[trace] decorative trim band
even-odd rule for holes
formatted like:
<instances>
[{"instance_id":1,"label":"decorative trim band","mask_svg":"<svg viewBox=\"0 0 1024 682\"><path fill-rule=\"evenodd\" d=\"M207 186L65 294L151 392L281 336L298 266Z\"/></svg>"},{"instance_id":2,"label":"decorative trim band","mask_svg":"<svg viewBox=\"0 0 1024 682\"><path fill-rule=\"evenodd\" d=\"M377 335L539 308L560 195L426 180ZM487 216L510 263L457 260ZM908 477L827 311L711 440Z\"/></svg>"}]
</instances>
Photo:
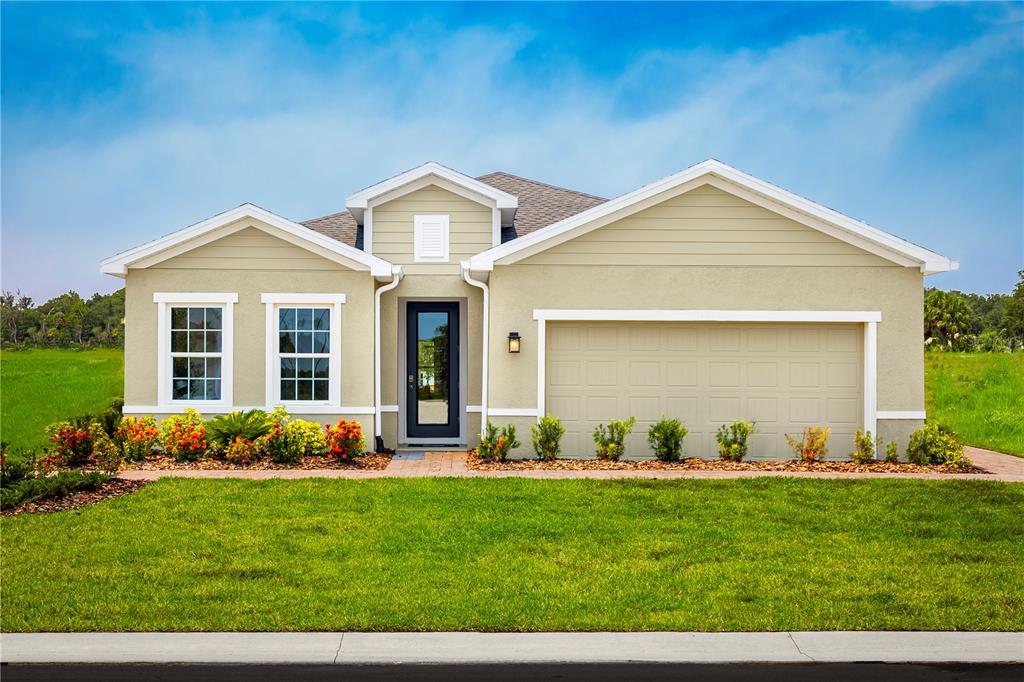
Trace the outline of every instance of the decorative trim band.
<instances>
[{"instance_id":1,"label":"decorative trim band","mask_svg":"<svg viewBox=\"0 0 1024 682\"><path fill-rule=\"evenodd\" d=\"M593 321L681 321L742 322L881 322L881 311L771 310L712 310L648 309L534 309L534 320Z\"/></svg>"},{"instance_id":2,"label":"decorative trim band","mask_svg":"<svg viewBox=\"0 0 1024 682\"><path fill-rule=\"evenodd\" d=\"M535 408L502 408L488 407L488 416L519 417L536 417L539 411Z\"/></svg>"},{"instance_id":3,"label":"decorative trim band","mask_svg":"<svg viewBox=\"0 0 1024 682\"><path fill-rule=\"evenodd\" d=\"M926 413L924 410L916 411L911 410L909 411L878 411L876 417L880 420L924 420L926 417Z\"/></svg>"},{"instance_id":4,"label":"decorative trim band","mask_svg":"<svg viewBox=\"0 0 1024 682\"><path fill-rule=\"evenodd\" d=\"M168 414L177 413L189 407L194 408L202 414L225 414L235 411L246 411L256 409L261 409L268 412L273 410L275 406L263 406L201 405L193 403L183 405L125 405L122 409L123 413L142 414ZM303 406L290 404L285 407L298 414L362 415L375 415L375 408L371 406L347 406L315 405Z\"/></svg>"}]
</instances>

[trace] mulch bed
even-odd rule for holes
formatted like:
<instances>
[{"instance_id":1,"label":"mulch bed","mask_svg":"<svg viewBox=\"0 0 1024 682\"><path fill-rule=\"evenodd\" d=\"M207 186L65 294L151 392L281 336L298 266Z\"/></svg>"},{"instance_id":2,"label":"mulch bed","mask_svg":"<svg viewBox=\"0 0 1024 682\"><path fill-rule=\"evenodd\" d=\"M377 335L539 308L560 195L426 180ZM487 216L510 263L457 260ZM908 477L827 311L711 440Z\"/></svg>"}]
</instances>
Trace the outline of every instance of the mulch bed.
<instances>
[{"instance_id":1,"label":"mulch bed","mask_svg":"<svg viewBox=\"0 0 1024 682\"><path fill-rule=\"evenodd\" d=\"M612 461L592 459L559 459L552 461L543 461L534 459L522 460L512 460L496 463L482 461L474 451L468 455L467 468L486 471L544 470L667 470L716 471L777 471L802 472L888 473L947 473L968 474L985 472L972 466L967 468L957 469L941 465L921 465L902 462L898 463L876 461L864 464L848 461L805 462L801 460L758 460L739 462L685 458L681 461L673 463L656 460L628 460Z\"/></svg>"},{"instance_id":2,"label":"mulch bed","mask_svg":"<svg viewBox=\"0 0 1024 682\"><path fill-rule=\"evenodd\" d=\"M232 463L222 459L204 459L194 462L181 462L164 455L151 455L141 462L128 462L125 467L130 470L296 470L331 469L384 470L390 462L391 454L368 454L357 458L352 462L340 462L329 457L317 456L304 457L296 464L278 464L264 458L245 464Z\"/></svg>"},{"instance_id":3,"label":"mulch bed","mask_svg":"<svg viewBox=\"0 0 1024 682\"><path fill-rule=\"evenodd\" d=\"M26 503L0 512L0 516L13 516L28 513L43 513L72 510L78 508L136 492L150 482L146 481L134 481L114 478L102 484L95 490L83 490L74 492L64 497L47 499L36 502Z\"/></svg>"}]
</instances>

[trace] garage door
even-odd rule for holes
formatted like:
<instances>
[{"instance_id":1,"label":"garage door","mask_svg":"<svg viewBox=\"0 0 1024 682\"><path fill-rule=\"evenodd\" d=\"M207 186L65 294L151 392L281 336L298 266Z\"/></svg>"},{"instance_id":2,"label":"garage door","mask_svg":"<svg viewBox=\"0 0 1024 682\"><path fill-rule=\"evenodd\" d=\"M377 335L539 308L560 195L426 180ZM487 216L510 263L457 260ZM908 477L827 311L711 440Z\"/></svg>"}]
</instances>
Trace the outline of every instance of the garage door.
<instances>
[{"instance_id":1,"label":"garage door","mask_svg":"<svg viewBox=\"0 0 1024 682\"><path fill-rule=\"evenodd\" d=\"M612 418L637 417L638 423L627 445L627 457L651 456L646 440L647 428L663 414L681 419L690 431L683 444L687 455L716 458L715 433L719 425L740 418L756 422L757 430L751 441L751 457L784 458L792 455L783 435L800 433L806 425L828 425L832 430L829 458L848 458L854 431L863 423L862 327L855 324L549 322L547 332L546 411L562 419L566 430L563 449L566 456L593 453L592 433L596 425Z\"/></svg>"}]
</instances>

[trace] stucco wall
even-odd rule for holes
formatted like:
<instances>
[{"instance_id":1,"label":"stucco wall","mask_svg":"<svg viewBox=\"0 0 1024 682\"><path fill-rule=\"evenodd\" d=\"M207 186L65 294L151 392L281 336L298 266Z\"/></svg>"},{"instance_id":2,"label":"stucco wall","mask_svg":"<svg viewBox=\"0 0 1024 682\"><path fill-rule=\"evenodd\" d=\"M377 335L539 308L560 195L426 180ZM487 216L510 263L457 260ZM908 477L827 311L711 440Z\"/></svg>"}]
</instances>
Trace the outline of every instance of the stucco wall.
<instances>
[{"instance_id":1,"label":"stucco wall","mask_svg":"<svg viewBox=\"0 0 1024 682\"><path fill-rule=\"evenodd\" d=\"M223 260L221 268L194 268L187 254L165 261L160 268L130 269L126 279L125 401L127 405L157 405L157 362L158 305L152 301L154 292L231 292L239 294L234 310L234 405L261 406L265 403L265 305L259 300L262 293L346 293L347 301L341 308L341 405L366 407L373 405L373 302L374 282L369 273L353 271L319 257L317 269L256 269L241 256ZM283 255L297 247L271 237L258 248L265 250L278 248ZM372 426L372 418L362 415L359 419ZM219 240L204 248L220 248Z\"/></svg>"}]
</instances>

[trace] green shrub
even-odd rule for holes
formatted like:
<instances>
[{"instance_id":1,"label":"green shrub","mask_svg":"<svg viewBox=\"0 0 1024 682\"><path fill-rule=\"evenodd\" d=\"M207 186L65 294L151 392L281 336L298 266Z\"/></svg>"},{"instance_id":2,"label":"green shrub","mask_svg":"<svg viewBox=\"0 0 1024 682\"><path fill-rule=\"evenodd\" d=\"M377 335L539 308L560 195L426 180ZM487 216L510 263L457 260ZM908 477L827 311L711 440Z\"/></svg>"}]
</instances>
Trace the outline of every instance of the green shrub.
<instances>
[{"instance_id":1,"label":"green shrub","mask_svg":"<svg viewBox=\"0 0 1024 682\"><path fill-rule=\"evenodd\" d=\"M284 428L284 435L289 453L286 457L292 457L296 459L303 456L314 456L323 455L328 452L328 446L324 430L319 423L306 420L296 419L288 422Z\"/></svg>"},{"instance_id":2,"label":"green shrub","mask_svg":"<svg viewBox=\"0 0 1024 682\"><path fill-rule=\"evenodd\" d=\"M95 490L112 477L102 472L62 471L52 476L26 478L11 485L0 488L0 509L7 509L27 503L62 497L80 490Z\"/></svg>"},{"instance_id":3,"label":"green shrub","mask_svg":"<svg viewBox=\"0 0 1024 682\"><path fill-rule=\"evenodd\" d=\"M740 462L748 455L748 444L749 436L755 432L756 425L742 420L738 420L729 425L721 425L717 431L716 438L719 445L719 451L721 459L729 461Z\"/></svg>"},{"instance_id":4,"label":"green shrub","mask_svg":"<svg viewBox=\"0 0 1024 682\"><path fill-rule=\"evenodd\" d=\"M876 444L873 440L870 430L865 433L858 428L854 435L854 450L852 454L852 461L863 464L873 461L876 449Z\"/></svg>"},{"instance_id":5,"label":"green shrub","mask_svg":"<svg viewBox=\"0 0 1024 682\"><path fill-rule=\"evenodd\" d=\"M619 460L624 453L624 440L631 432L636 423L636 417L631 417L627 420L610 420L607 429L603 424L599 424L593 435L596 453L599 459L615 461Z\"/></svg>"},{"instance_id":6,"label":"green shrub","mask_svg":"<svg viewBox=\"0 0 1024 682\"><path fill-rule=\"evenodd\" d=\"M913 432L910 437L907 447L907 457L910 462L918 464L940 464L955 468L965 468L972 465L963 455L963 445L952 431L947 428L933 422L926 422L923 428Z\"/></svg>"},{"instance_id":7,"label":"green shrub","mask_svg":"<svg viewBox=\"0 0 1024 682\"><path fill-rule=\"evenodd\" d=\"M40 468L42 458L33 450L23 450L11 451L6 443L0 443L0 486L8 486L24 479L36 476Z\"/></svg>"},{"instance_id":8,"label":"green shrub","mask_svg":"<svg viewBox=\"0 0 1024 682\"><path fill-rule=\"evenodd\" d=\"M90 426L90 433L93 445L93 449L90 459L90 464L102 472L114 473L122 467L124 460L121 449L107 433L101 422L95 421Z\"/></svg>"},{"instance_id":9,"label":"green shrub","mask_svg":"<svg viewBox=\"0 0 1024 682\"><path fill-rule=\"evenodd\" d=\"M500 462L505 461L510 450L519 447L520 443L517 439L515 427L511 424L499 429L488 420L481 435L481 441L477 448L477 453L481 460L492 462Z\"/></svg>"},{"instance_id":10,"label":"green shrub","mask_svg":"<svg viewBox=\"0 0 1024 682\"><path fill-rule=\"evenodd\" d=\"M263 410L256 409L247 411L234 411L228 414L215 416L206 423L206 434L209 441L226 447L236 442L239 437L248 442L254 441L266 434L270 430L271 422L269 416Z\"/></svg>"},{"instance_id":11,"label":"green shrub","mask_svg":"<svg viewBox=\"0 0 1024 682\"><path fill-rule=\"evenodd\" d=\"M661 419L650 427L647 438L649 444L652 448L658 460L669 462L679 461L682 454L682 442L688 431L678 419L669 419L662 415Z\"/></svg>"},{"instance_id":12,"label":"green shrub","mask_svg":"<svg viewBox=\"0 0 1024 682\"><path fill-rule=\"evenodd\" d=\"M891 441L886 444L885 450L886 454L885 460L889 463L896 463L899 461L898 450L898 446L895 441Z\"/></svg>"},{"instance_id":13,"label":"green shrub","mask_svg":"<svg viewBox=\"0 0 1024 682\"><path fill-rule=\"evenodd\" d=\"M532 441L535 452L540 459L550 461L556 459L561 452L560 441L565 432L565 429L558 418L547 415L531 426Z\"/></svg>"}]
</instances>

